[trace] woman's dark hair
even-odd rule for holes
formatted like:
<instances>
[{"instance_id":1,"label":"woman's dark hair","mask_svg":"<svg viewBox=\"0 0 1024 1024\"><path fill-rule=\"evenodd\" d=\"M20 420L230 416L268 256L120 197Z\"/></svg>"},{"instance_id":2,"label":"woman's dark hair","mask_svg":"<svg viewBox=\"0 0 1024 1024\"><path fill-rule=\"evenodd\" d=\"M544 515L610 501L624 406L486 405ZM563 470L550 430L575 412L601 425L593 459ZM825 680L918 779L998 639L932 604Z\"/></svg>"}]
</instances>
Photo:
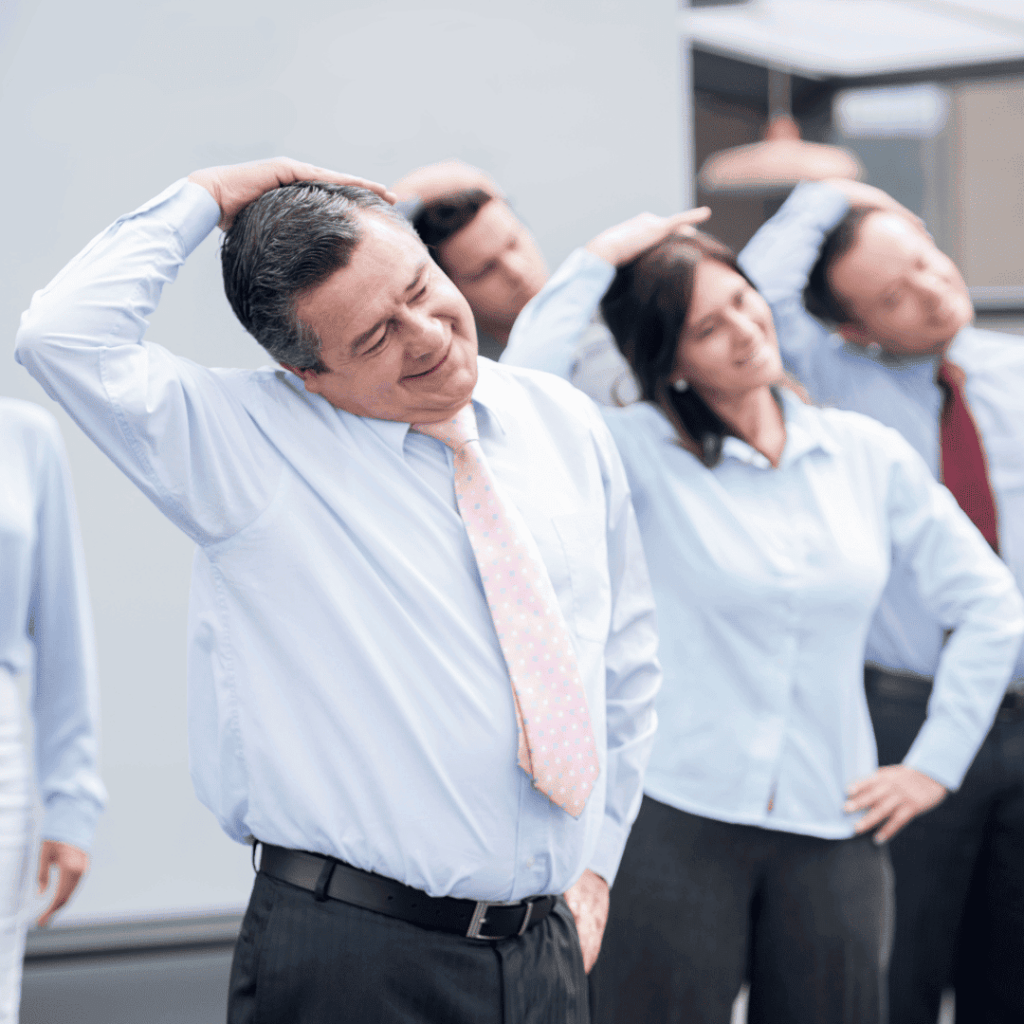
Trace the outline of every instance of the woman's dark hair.
<instances>
[{"instance_id":1,"label":"woman's dark hair","mask_svg":"<svg viewBox=\"0 0 1024 1024\"><path fill-rule=\"evenodd\" d=\"M601 303L602 315L640 383L642 399L657 404L669 414L680 433L692 443L705 466L714 467L720 459L724 437L733 432L711 408L692 387L679 393L668 381L675 365L679 339L687 319L698 265L705 260L717 260L752 284L737 263L735 254L715 237L699 232L689 235L673 235L620 268Z\"/></svg>"},{"instance_id":2,"label":"woman's dark hair","mask_svg":"<svg viewBox=\"0 0 1024 1024\"><path fill-rule=\"evenodd\" d=\"M413 226L437 263L443 267L439 254L440 246L474 219L482 207L495 197L483 190L474 188L460 191L423 205L412 216Z\"/></svg>"},{"instance_id":3,"label":"woman's dark hair","mask_svg":"<svg viewBox=\"0 0 1024 1024\"><path fill-rule=\"evenodd\" d=\"M817 260L812 269L803 293L804 306L810 314L832 327L853 322L854 318L842 299L836 293L828 277L831 267L853 247L861 224L869 214L879 211L874 207L857 206L851 208L843 218L825 238Z\"/></svg>"}]
</instances>

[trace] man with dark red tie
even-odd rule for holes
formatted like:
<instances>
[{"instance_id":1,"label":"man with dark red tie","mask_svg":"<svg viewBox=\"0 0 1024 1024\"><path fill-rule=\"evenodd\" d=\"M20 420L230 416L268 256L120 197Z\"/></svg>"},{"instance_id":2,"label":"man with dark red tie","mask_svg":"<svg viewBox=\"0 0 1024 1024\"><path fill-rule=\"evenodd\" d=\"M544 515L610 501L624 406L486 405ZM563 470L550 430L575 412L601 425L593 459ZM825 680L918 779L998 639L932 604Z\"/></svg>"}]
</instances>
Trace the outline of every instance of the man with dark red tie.
<instances>
[{"instance_id":1,"label":"man with dark red tie","mask_svg":"<svg viewBox=\"0 0 1024 1024\"><path fill-rule=\"evenodd\" d=\"M1024 585L1024 339L974 328L969 292L955 264L936 247L921 222L882 191L854 181L803 183L742 251L740 262L771 304L785 361L816 401L866 413L899 430L918 450L996 551ZM952 792L935 810L911 822L890 844L896 876L896 937L890 971L890 1014L897 1024L935 1024L942 989L952 981L956 989L958 1023L1024 1021L1024 682L1023 654L993 723L962 782L937 779ZM925 716L940 651L958 637L923 607L906 570L897 564L867 641L865 683L882 766L913 759L913 740ZM975 741L990 723L965 692L960 733L949 737L951 747ZM851 806L870 796L866 785L851 792Z\"/></svg>"}]
</instances>

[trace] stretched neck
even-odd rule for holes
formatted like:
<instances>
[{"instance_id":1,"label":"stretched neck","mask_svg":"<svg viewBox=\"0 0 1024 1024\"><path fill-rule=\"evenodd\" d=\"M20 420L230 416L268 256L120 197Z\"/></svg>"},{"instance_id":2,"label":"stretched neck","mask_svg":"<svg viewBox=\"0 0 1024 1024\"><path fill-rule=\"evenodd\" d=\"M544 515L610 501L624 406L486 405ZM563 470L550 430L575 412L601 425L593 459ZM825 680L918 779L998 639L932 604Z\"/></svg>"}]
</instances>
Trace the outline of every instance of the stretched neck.
<instances>
[{"instance_id":1,"label":"stretched neck","mask_svg":"<svg viewBox=\"0 0 1024 1024\"><path fill-rule=\"evenodd\" d=\"M766 385L737 396L713 395L705 396L705 400L717 415L730 426L739 437L768 458L772 465L777 467L785 445L786 436L784 419L782 412L769 387Z\"/></svg>"},{"instance_id":2,"label":"stretched neck","mask_svg":"<svg viewBox=\"0 0 1024 1024\"><path fill-rule=\"evenodd\" d=\"M491 337L501 345L506 347L510 335L511 325L504 322L491 321L484 317L477 316L476 321L479 329Z\"/></svg>"}]
</instances>

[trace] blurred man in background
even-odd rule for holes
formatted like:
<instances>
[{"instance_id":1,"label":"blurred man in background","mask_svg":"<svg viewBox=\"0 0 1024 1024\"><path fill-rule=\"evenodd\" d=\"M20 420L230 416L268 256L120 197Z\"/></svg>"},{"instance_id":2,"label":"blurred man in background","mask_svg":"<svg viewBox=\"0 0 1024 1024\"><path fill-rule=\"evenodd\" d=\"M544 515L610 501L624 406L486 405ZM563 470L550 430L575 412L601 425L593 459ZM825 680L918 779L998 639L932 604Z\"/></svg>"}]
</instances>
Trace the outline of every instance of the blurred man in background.
<instances>
[{"instance_id":1,"label":"blurred man in background","mask_svg":"<svg viewBox=\"0 0 1024 1024\"><path fill-rule=\"evenodd\" d=\"M485 172L456 159L415 169L392 186L402 208L437 261L466 298L477 321L481 355L497 360L504 348L517 316L548 280L548 268L531 232L515 213L494 180ZM640 395L632 374L605 325L597 316L578 344L571 379L574 385L602 405L626 405Z\"/></svg>"},{"instance_id":2,"label":"blurred man in background","mask_svg":"<svg viewBox=\"0 0 1024 1024\"><path fill-rule=\"evenodd\" d=\"M1024 586L1024 340L976 328L968 288L954 263L937 248L919 220L880 190L850 180L800 184L774 218L761 228L741 254L740 263L771 303L784 360L817 402L863 412L899 430L914 446ZM957 1024L1008 1024L1024 1020L1024 664L1022 654L992 729L962 784L940 807L908 824L890 843L896 878L896 937L890 973L890 1017L899 1024L935 1024L943 986L955 980ZM896 566L867 642L865 684L882 766L902 762L924 718L941 649L958 640L917 598L908 569ZM963 736L951 733L947 742L955 748Z\"/></svg>"}]
</instances>

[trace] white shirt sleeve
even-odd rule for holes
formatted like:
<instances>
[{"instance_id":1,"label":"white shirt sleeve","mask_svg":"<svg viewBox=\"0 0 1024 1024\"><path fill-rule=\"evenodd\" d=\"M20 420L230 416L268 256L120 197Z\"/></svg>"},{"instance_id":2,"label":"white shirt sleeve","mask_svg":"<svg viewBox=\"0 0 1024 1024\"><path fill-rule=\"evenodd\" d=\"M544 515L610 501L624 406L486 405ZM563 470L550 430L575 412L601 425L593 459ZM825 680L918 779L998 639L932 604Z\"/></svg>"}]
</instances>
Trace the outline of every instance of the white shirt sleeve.
<instances>
[{"instance_id":1,"label":"white shirt sleeve","mask_svg":"<svg viewBox=\"0 0 1024 1024\"><path fill-rule=\"evenodd\" d=\"M894 558L903 562L914 578L923 604L951 634L942 650L925 722L903 761L953 790L957 789L991 725L1011 675L1024 634L1024 604L1011 573L992 550L946 488L936 482L921 457L896 430L879 426L880 440L890 457L891 469L887 501Z\"/></svg>"},{"instance_id":2,"label":"white shirt sleeve","mask_svg":"<svg viewBox=\"0 0 1024 1024\"><path fill-rule=\"evenodd\" d=\"M35 757L38 786L44 809L41 837L68 843L88 851L99 815L105 804L106 794L97 772L98 695L92 626L82 552L68 467L56 425L48 420L48 428L38 433L36 538L27 628L36 654L31 707L35 728Z\"/></svg>"},{"instance_id":3,"label":"white shirt sleeve","mask_svg":"<svg viewBox=\"0 0 1024 1024\"><path fill-rule=\"evenodd\" d=\"M517 318L500 361L504 364L547 371L569 381L573 374L579 342L587 330L603 296L615 275L615 267L583 248L572 252L539 293L526 305Z\"/></svg>"},{"instance_id":4,"label":"white shirt sleeve","mask_svg":"<svg viewBox=\"0 0 1024 1024\"><path fill-rule=\"evenodd\" d=\"M654 700L663 680L657 656L658 637L654 603L640 534L632 504L625 471L613 439L596 407L590 406L605 485L608 522L607 548L612 596L611 621L605 649L606 685L607 751L605 769L607 777L605 816L596 851L587 866L612 884L643 795L643 777L653 746L657 723Z\"/></svg>"},{"instance_id":5,"label":"white shirt sleeve","mask_svg":"<svg viewBox=\"0 0 1024 1024\"><path fill-rule=\"evenodd\" d=\"M184 532L202 545L232 535L256 518L269 502L279 476L269 446L228 384L231 376L209 370L144 340L148 317L156 307L165 284L172 282L184 260L217 223L220 208L205 189L184 179L101 233L44 289L36 293L18 331L16 357L130 479Z\"/></svg>"},{"instance_id":6,"label":"white shirt sleeve","mask_svg":"<svg viewBox=\"0 0 1024 1024\"><path fill-rule=\"evenodd\" d=\"M738 262L771 306L781 353L787 369L798 377L816 399L824 385L819 364L824 352L826 363L834 336L832 331L808 313L804 306L803 292L826 237L850 210L848 198L834 186L819 182L804 182L797 186L777 213L758 230L739 255Z\"/></svg>"}]
</instances>

